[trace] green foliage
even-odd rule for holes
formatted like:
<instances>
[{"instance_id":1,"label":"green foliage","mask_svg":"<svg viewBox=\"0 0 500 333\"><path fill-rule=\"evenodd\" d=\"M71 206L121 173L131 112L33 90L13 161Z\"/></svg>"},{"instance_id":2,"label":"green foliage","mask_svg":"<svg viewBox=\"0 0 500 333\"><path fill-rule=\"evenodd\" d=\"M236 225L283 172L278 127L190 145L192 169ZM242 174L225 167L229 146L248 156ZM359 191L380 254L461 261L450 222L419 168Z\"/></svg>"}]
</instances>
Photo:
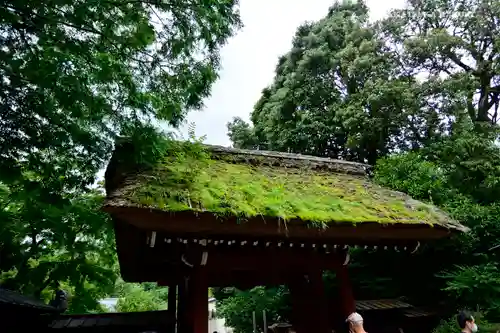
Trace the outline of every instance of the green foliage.
<instances>
[{"instance_id":1,"label":"green foliage","mask_svg":"<svg viewBox=\"0 0 500 333\"><path fill-rule=\"evenodd\" d=\"M500 195L500 147L496 141L496 137L499 129L497 128L494 132L492 129L488 135L481 133L466 131L458 131L451 137L440 140L429 147L425 152L431 159L440 161L440 166L448 175L447 180L450 185L471 198L474 202L487 205L497 202Z\"/></svg>"},{"instance_id":2,"label":"green foliage","mask_svg":"<svg viewBox=\"0 0 500 333\"><path fill-rule=\"evenodd\" d=\"M455 333L461 330L458 324L457 320L456 315L446 320L442 320L440 324L431 332L433 333ZM477 323L480 331L482 332L495 333L498 331L499 327L497 324L493 324L489 322L485 319L484 313L480 312L481 311L477 311L473 313L475 322Z\"/></svg>"},{"instance_id":3,"label":"green foliage","mask_svg":"<svg viewBox=\"0 0 500 333\"><path fill-rule=\"evenodd\" d=\"M411 128L406 128L405 120L412 115L415 101L415 79L407 73L398 71L399 62L396 53L388 49L376 28L368 23L368 10L364 1L348 2L336 2L324 18L315 23L307 23L297 29L291 51L279 59L273 84L264 90L251 115L253 127L236 118L228 125L230 138L237 147L259 147L282 151L288 151L374 163L377 158L395 149L407 149Z\"/></svg>"},{"instance_id":4,"label":"green foliage","mask_svg":"<svg viewBox=\"0 0 500 333\"><path fill-rule=\"evenodd\" d=\"M252 332L253 328L253 321L252 312L255 311L257 323L263 323L262 311L266 309L266 318L269 324L280 320L279 315L288 312L288 293L286 289L282 288L271 288L257 287L247 291L241 291L237 290L233 295L217 303L218 315L224 317L226 321L226 326L231 327L238 333ZM263 332L262 325L258 325L259 332Z\"/></svg>"},{"instance_id":5,"label":"green foliage","mask_svg":"<svg viewBox=\"0 0 500 333\"><path fill-rule=\"evenodd\" d=\"M116 257L114 243L114 236L108 216L99 210L104 198L98 190L87 194L64 195L64 205L52 205L49 198L43 198L37 186L31 191L27 191L27 187L21 187L19 192L12 192L3 200L10 200L5 209L16 221L15 229L19 238L7 238L13 230L6 226L6 232L1 234L2 243L7 245L2 248L17 247L18 252L12 261L1 262L1 282L4 287L41 297L50 298L55 287L55 282L59 282L66 286L71 296L69 304L69 312L85 312L99 308L97 300L111 291L117 276L116 271Z\"/></svg>"},{"instance_id":6,"label":"green foliage","mask_svg":"<svg viewBox=\"0 0 500 333\"><path fill-rule=\"evenodd\" d=\"M42 171L44 177L61 168L61 162L79 169L85 164L84 182L88 184L109 155L114 137L121 128L153 119L164 120L175 126L180 123L188 110L201 107L203 98L208 96L211 84L216 80L219 63L219 48L240 24L235 1L214 1L198 0L185 3L178 0L162 2L133 1L99 1L38 1L22 3L9 1L2 5L2 55L0 69L4 81L0 89L3 107L0 140L2 151L0 181L9 183L12 177L18 177L22 169Z\"/></svg>"},{"instance_id":7,"label":"green foliage","mask_svg":"<svg viewBox=\"0 0 500 333\"><path fill-rule=\"evenodd\" d=\"M367 21L367 9L364 2L337 2L322 20L305 24L297 29L290 52L279 59L273 84L264 90L251 115L252 127L238 118L228 125L230 138L237 147L258 147L367 162L373 165L378 158L393 152L407 151L425 147L457 131L487 134L493 131L497 122L500 91L498 83L500 68L497 64L499 37L493 32L498 30L496 19L500 14L500 7L495 2L479 0L409 1L406 8L394 11L381 21L372 24ZM492 32L485 33L484 27L490 27Z\"/></svg>"},{"instance_id":8,"label":"green foliage","mask_svg":"<svg viewBox=\"0 0 500 333\"><path fill-rule=\"evenodd\" d=\"M182 1L63 1L4 2L0 7L1 17L0 97L2 104L0 115L0 267L0 282L2 286L47 299L51 297L55 282L59 281L71 294L69 312L101 311L97 301L111 292L117 275L114 237L108 216L100 212L103 196L101 190L95 190L96 173L103 167L110 155L115 138L119 135L132 135L146 153L137 155L144 161L154 160L154 121L163 121L175 126L179 125L189 110L200 108L217 76L220 48L240 24L236 1L215 1L197 0L186 3Z\"/></svg>"},{"instance_id":9,"label":"green foliage","mask_svg":"<svg viewBox=\"0 0 500 333\"><path fill-rule=\"evenodd\" d=\"M167 295L167 288L159 288L152 284L134 284L119 282L116 291L119 297L116 308L117 312L135 312L146 311L165 310L167 307L166 303Z\"/></svg>"},{"instance_id":10,"label":"green foliage","mask_svg":"<svg viewBox=\"0 0 500 333\"><path fill-rule=\"evenodd\" d=\"M434 333L455 333L458 331L460 331L460 327L459 327L457 322L456 315L446 320L442 320L438 326L431 332Z\"/></svg>"},{"instance_id":11,"label":"green foliage","mask_svg":"<svg viewBox=\"0 0 500 333\"><path fill-rule=\"evenodd\" d=\"M232 121L227 123L228 135L233 143L235 147L249 149L257 149L261 148L261 144L259 141L250 125L237 116Z\"/></svg>"},{"instance_id":12,"label":"green foliage","mask_svg":"<svg viewBox=\"0 0 500 333\"><path fill-rule=\"evenodd\" d=\"M428 201L438 204L443 203L446 199L450 191L447 185L444 172L435 164L425 160L419 153L407 153L380 159L377 163L375 169L375 180L379 183L390 188L406 193L416 199Z\"/></svg>"},{"instance_id":13,"label":"green foliage","mask_svg":"<svg viewBox=\"0 0 500 333\"><path fill-rule=\"evenodd\" d=\"M434 131L441 129L443 121L452 132L457 126L472 128L477 132L486 132L498 121L496 111L490 113L491 109L497 110L499 101L498 78L500 71L498 64L500 54L497 47L500 41L496 21L500 14L500 7L497 2L480 0L440 0L409 1L406 8L393 11L390 16L381 22L381 28L387 41L394 49L398 49L403 69L419 75L424 80L422 96L421 112L428 125Z\"/></svg>"},{"instance_id":14,"label":"green foliage","mask_svg":"<svg viewBox=\"0 0 500 333\"><path fill-rule=\"evenodd\" d=\"M447 279L447 285L444 290L464 305L473 304L483 309L487 309L489 313L490 317L494 317L499 318L500 312L500 277L498 268L496 263L486 263L482 265L466 266L459 266L455 267L454 271L444 273L441 277Z\"/></svg>"},{"instance_id":15,"label":"green foliage","mask_svg":"<svg viewBox=\"0 0 500 333\"><path fill-rule=\"evenodd\" d=\"M496 248L500 234L497 217L500 212L498 198L489 198L485 201L483 195L496 189L496 182L485 182L485 180L496 176L494 171L500 166L500 161L496 157L500 149L486 140L478 141L478 136L464 134L455 140L449 139L439 145L434 145L432 149L422 151L420 155L415 153L403 154L380 160L376 168L376 179L382 184L408 193L420 199L432 201L448 211L456 219L471 228L471 233L457 237L450 243L441 248L443 255L454 259L435 263L429 262L426 266L434 266L434 274L446 282L442 287L448 300L459 306L479 307L492 319L500 319L498 301L500 297L498 270L499 257ZM434 162L427 161L422 157L428 153ZM486 152L481 147L490 147ZM487 203L478 204L479 200ZM469 183L465 187L463 183Z\"/></svg>"}]
</instances>

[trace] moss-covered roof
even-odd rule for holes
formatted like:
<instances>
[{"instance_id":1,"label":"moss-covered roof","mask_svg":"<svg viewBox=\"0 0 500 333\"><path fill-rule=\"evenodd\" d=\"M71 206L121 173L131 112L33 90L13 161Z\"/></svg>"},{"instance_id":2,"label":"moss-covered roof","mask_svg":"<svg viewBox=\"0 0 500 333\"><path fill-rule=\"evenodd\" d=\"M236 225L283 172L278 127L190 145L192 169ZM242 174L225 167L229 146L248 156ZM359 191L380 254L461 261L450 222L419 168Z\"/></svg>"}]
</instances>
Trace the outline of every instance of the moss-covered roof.
<instances>
[{"instance_id":1,"label":"moss-covered roof","mask_svg":"<svg viewBox=\"0 0 500 333\"><path fill-rule=\"evenodd\" d=\"M385 189L370 181L366 174L369 166L363 164L285 153L243 150L197 144L184 143L166 152L147 168L124 167L117 157L111 162L106 175L108 197L107 206L117 206L153 208L168 212L210 212L219 216L278 218L290 221L304 221L319 227L329 226L333 223L350 223L375 222L387 224L400 223L425 224L463 231L467 230L435 207L412 199L405 194ZM131 154L130 150L122 147L123 151Z\"/></svg>"}]
</instances>

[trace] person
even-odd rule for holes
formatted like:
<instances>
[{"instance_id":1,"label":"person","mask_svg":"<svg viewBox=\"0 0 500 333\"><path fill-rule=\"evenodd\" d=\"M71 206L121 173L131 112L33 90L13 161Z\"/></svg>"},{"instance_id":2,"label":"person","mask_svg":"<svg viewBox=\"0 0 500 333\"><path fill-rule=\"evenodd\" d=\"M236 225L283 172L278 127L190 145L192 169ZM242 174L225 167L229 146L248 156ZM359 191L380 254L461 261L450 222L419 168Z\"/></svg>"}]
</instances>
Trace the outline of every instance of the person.
<instances>
[{"instance_id":1,"label":"person","mask_svg":"<svg viewBox=\"0 0 500 333\"><path fill-rule=\"evenodd\" d=\"M478 327L471 313L467 311L460 311L458 315L457 316L457 320L462 333L474 333L478 331Z\"/></svg>"},{"instance_id":2,"label":"person","mask_svg":"<svg viewBox=\"0 0 500 333\"><path fill-rule=\"evenodd\" d=\"M355 312L353 312L347 317L346 322L348 323L349 327L349 331L353 333L366 333L364 329L363 322L363 318L359 313Z\"/></svg>"}]
</instances>

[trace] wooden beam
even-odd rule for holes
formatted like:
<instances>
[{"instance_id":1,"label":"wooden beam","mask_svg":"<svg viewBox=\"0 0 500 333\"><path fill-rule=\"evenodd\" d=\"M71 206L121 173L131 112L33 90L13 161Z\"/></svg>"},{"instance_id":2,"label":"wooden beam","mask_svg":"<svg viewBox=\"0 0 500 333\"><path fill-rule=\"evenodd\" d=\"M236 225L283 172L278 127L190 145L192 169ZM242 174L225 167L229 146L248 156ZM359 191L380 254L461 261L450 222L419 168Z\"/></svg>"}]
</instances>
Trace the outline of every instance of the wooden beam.
<instances>
[{"instance_id":1,"label":"wooden beam","mask_svg":"<svg viewBox=\"0 0 500 333\"><path fill-rule=\"evenodd\" d=\"M206 271L206 267L202 266L197 266L194 270L190 281L191 289L189 294L190 304L189 318L192 324L192 333L208 333L208 319L209 315L208 310L208 288Z\"/></svg>"},{"instance_id":2,"label":"wooden beam","mask_svg":"<svg viewBox=\"0 0 500 333\"><path fill-rule=\"evenodd\" d=\"M290 271L277 272L272 270L260 271L231 271L226 270L222 271L209 271L207 277L209 286L214 287L221 287L234 286L243 289L254 287L260 285L279 285L286 284L288 275ZM144 268L138 266L137 271L134 276L128 276L126 281L143 282L153 282L161 280L162 285L167 286L172 283L181 283L183 277L175 271L175 267L162 267L161 269L153 270L144 270Z\"/></svg>"},{"instance_id":3,"label":"wooden beam","mask_svg":"<svg viewBox=\"0 0 500 333\"><path fill-rule=\"evenodd\" d=\"M188 298L188 293L186 280L183 279L178 286L178 295L177 318L177 333L186 333L188 320L187 308Z\"/></svg>"},{"instance_id":4,"label":"wooden beam","mask_svg":"<svg viewBox=\"0 0 500 333\"><path fill-rule=\"evenodd\" d=\"M366 222L356 224L355 226L349 223L338 223L326 228L312 228L302 221L290 221L285 225L279 219L271 218L265 220L261 217L257 218L251 218L243 222L235 217L222 220L210 213L197 213L189 212L169 213L158 210L129 207L112 207L108 206L103 208L114 217L122 219L140 228L165 232L205 237L230 236L274 237L292 239L343 240L354 241L358 240L382 242L381 241L406 239L413 240L436 239L448 236L452 230L438 226L431 226L421 223L398 223L385 224Z\"/></svg>"},{"instance_id":5,"label":"wooden beam","mask_svg":"<svg viewBox=\"0 0 500 333\"><path fill-rule=\"evenodd\" d=\"M352 312L355 312L356 306L351 283L348 272L348 265L343 265L338 267L336 271L336 276L338 280L339 288L340 312L345 320Z\"/></svg>"},{"instance_id":6,"label":"wooden beam","mask_svg":"<svg viewBox=\"0 0 500 333\"><path fill-rule=\"evenodd\" d=\"M336 269L341 263L340 257L335 253L328 254L314 251L304 251L288 249L260 250L262 249L240 249L220 251L214 250L208 252L206 264L210 271L244 270L281 269L287 269L290 267L315 266L325 269ZM184 258L189 262L194 264L198 264L202 262L203 247L197 247L193 246L186 250Z\"/></svg>"},{"instance_id":7,"label":"wooden beam","mask_svg":"<svg viewBox=\"0 0 500 333\"><path fill-rule=\"evenodd\" d=\"M176 317L177 310L176 312L177 304L177 284L175 283L170 283L168 289L168 302L167 304L168 308L167 308L170 313L175 317Z\"/></svg>"},{"instance_id":8,"label":"wooden beam","mask_svg":"<svg viewBox=\"0 0 500 333\"><path fill-rule=\"evenodd\" d=\"M314 325L309 327L316 327L315 332L320 333L331 333L331 329L329 324L329 318L327 309L328 307L326 295L323 281L322 276L322 270L316 267L315 269L310 270L309 276L309 280L311 285L311 294L309 298L311 303L309 308L315 313L309 320L311 325Z\"/></svg>"},{"instance_id":9,"label":"wooden beam","mask_svg":"<svg viewBox=\"0 0 500 333\"><path fill-rule=\"evenodd\" d=\"M127 265L132 268L128 270L135 275L122 276L129 281L133 278L137 282L158 281L162 285L179 284L185 276L190 276L192 269L189 265L199 265L205 259L208 284L212 287L233 285L232 286L250 287L258 285L279 285L287 282L287 276L294 272L295 268L304 269L311 267L318 267L325 270L334 270L345 261L343 252L326 253L322 252L295 250L289 248L272 250L261 249L257 250L236 249L233 251L209 250L203 259L203 247L195 246L186 249L186 253L179 252L176 261L163 262L161 252L150 252L140 262L126 261ZM186 263L181 263L180 257L184 258Z\"/></svg>"}]
</instances>

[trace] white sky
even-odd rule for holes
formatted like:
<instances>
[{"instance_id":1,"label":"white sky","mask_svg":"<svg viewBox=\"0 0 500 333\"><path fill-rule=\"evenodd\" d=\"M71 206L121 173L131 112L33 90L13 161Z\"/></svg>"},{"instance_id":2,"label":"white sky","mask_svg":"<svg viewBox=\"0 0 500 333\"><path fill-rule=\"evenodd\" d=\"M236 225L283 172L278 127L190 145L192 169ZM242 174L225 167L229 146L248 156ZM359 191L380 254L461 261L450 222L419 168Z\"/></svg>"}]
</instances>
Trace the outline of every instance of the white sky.
<instances>
[{"instance_id":1,"label":"white sky","mask_svg":"<svg viewBox=\"0 0 500 333\"><path fill-rule=\"evenodd\" d=\"M222 68L219 79L213 86L211 96L205 102L205 108L199 112L192 112L188 117L188 123L194 122L196 126L196 137L207 135L206 143L227 146L231 144L227 134L226 123L237 115L247 121L249 116L263 89L272 82L278 57L288 52L291 47L291 42L297 28L305 21L317 21L326 15L329 7L333 4L335 0L240 0L240 8L241 16L244 26L226 45L221 51L221 58ZM366 0L371 12L371 20L381 19L390 9L403 7L404 0ZM186 134L186 127L181 132Z\"/></svg>"}]
</instances>

